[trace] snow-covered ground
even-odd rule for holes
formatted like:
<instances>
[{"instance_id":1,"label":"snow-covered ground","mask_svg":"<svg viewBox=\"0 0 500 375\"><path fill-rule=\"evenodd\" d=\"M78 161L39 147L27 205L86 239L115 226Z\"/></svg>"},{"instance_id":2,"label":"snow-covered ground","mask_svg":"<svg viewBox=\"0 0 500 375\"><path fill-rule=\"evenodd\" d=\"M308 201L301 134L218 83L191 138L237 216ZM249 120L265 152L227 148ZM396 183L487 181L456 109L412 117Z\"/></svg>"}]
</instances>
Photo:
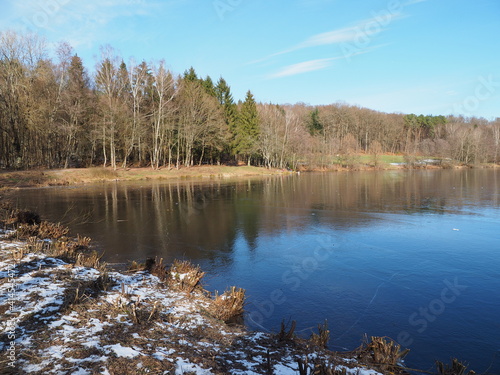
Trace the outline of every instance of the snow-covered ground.
<instances>
[{"instance_id":1,"label":"snow-covered ground","mask_svg":"<svg viewBox=\"0 0 500 375\"><path fill-rule=\"evenodd\" d=\"M298 359L312 368L319 363L347 374L374 375L380 373L329 351L310 348L297 342L278 342L277 336L256 332L247 332L241 327L233 327L213 318L209 312L212 299L203 291L197 290L188 294L168 287L157 277L143 271L130 273L109 272L105 273L92 268L76 267L68 262L39 253L19 253L26 244L0 238L0 283L2 290L0 301L1 354L0 373L47 374L263 374L287 375L299 373Z\"/></svg>"}]
</instances>

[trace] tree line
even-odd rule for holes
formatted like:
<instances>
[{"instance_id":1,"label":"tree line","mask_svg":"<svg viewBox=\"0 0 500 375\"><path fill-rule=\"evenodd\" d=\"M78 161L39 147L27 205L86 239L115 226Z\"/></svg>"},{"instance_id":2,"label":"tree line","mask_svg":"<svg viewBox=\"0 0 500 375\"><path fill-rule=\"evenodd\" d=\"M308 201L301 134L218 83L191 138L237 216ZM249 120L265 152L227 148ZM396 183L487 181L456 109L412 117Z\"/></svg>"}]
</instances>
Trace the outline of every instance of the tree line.
<instances>
[{"instance_id":1,"label":"tree line","mask_svg":"<svg viewBox=\"0 0 500 375\"><path fill-rule=\"evenodd\" d=\"M179 76L167 69L165 61L153 62L137 61L131 58L127 62L109 46L102 47L100 57L92 74L87 71L82 60L67 43L60 43L51 59L44 40L35 33L0 32L0 167L25 169L34 167L61 168L100 165L116 168L129 166L176 167L203 164L240 163L278 168L327 167L340 162L350 166L360 153L402 153L406 155L423 155L447 158L463 163L498 162L500 145L500 117L493 121L473 117L437 116L385 113L341 103L314 107L303 103L281 105L257 102L250 90L242 101L235 102L228 84L221 76L215 83L210 76L200 78L192 66Z\"/></svg>"}]
</instances>

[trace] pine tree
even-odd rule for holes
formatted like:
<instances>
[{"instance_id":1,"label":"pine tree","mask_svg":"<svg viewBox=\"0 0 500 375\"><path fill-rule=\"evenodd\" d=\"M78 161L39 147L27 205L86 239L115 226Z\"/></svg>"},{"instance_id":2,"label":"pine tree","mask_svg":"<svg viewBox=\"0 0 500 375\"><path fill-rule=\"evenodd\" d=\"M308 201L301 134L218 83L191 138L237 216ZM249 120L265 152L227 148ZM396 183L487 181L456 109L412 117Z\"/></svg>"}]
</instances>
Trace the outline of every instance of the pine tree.
<instances>
[{"instance_id":1,"label":"pine tree","mask_svg":"<svg viewBox=\"0 0 500 375\"><path fill-rule=\"evenodd\" d=\"M259 121L257 107L255 100L251 91L247 91L245 100L242 104L241 109L236 126L236 135L234 141L234 150L236 154L246 157L248 165L251 165L252 157L257 154L257 144L259 133Z\"/></svg>"}]
</instances>

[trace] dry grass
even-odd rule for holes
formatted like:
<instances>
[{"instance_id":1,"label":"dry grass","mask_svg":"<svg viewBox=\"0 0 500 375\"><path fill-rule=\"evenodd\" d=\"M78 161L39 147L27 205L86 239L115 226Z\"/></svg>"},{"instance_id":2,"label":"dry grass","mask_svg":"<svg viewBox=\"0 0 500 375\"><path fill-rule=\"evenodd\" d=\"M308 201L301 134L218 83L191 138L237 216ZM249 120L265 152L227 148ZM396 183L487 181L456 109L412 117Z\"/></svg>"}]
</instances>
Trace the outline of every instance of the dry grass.
<instances>
[{"instance_id":1,"label":"dry grass","mask_svg":"<svg viewBox=\"0 0 500 375\"><path fill-rule=\"evenodd\" d=\"M365 363L371 363L381 370L384 371L395 371L401 368L400 362L406 357L410 350L406 349L402 350L400 345L391 339L386 337L371 337L371 342L359 348L358 351L358 357Z\"/></svg>"},{"instance_id":2,"label":"dry grass","mask_svg":"<svg viewBox=\"0 0 500 375\"><path fill-rule=\"evenodd\" d=\"M187 261L174 260L168 271L168 282L169 286L175 288L179 290L184 291L191 293L197 288L202 289L201 281L205 274L198 265L193 265L191 262Z\"/></svg>"},{"instance_id":3,"label":"dry grass","mask_svg":"<svg viewBox=\"0 0 500 375\"><path fill-rule=\"evenodd\" d=\"M39 215L33 211L16 209L11 207L8 203L2 203L0 206L0 224L7 228L14 228L21 224L26 224L31 225L40 224L41 220Z\"/></svg>"},{"instance_id":4,"label":"dry grass","mask_svg":"<svg viewBox=\"0 0 500 375\"><path fill-rule=\"evenodd\" d=\"M137 264L136 267L143 267L143 270L148 270L151 274L156 276L162 281L167 281L169 278L169 276L166 265L164 265L164 261L161 257L158 261L158 257L153 260L149 258L144 265Z\"/></svg>"},{"instance_id":5,"label":"dry grass","mask_svg":"<svg viewBox=\"0 0 500 375\"><path fill-rule=\"evenodd\" d=\"M127 271L131 272L144 271L145 267L145 265L137 262L135 261L131 261L127 268Z\"/></svg>"},{"instance_id":6,"label":"dry grass","mask_svg":"<svg viewBox=\"0 0 500 375\"><path fill-rule=\"evenodd\" d=\"M19 240L27 240L32 237L36 237L42 239L60 239L67 235L69 231L69 229L59 223L56 224L44 221L40 222L42 223L36 224L18 224L17 227L16 232L11 235L10 238L15 238Z\"/></svg>"},{"instance_id":7,"label":"dry grass","mask_svg":"<svg viewBox=\"0 0 500 375\"><path fill-rule=\"evenodd\" d=\"M115 179L119 176L118 175L117 171L114 170L109 168L99 167L93 167L95 168L90 168L88 169L88 173L89 177L95 179L100 180L104 180Z\"/></svg>"},{"instance_id":8,"label":"dry grass","mask_svg":"<svg viewBox=\"0 0 500 375\"><path fill-rule=\"evenodd\" d=\"M311 337L309 339L312 345L321 348L326 349L330 336L330 332L328 329L328 324L327 320L322 324L318 324L318 333L312 333Z\"/></svg>"},{"instance_id":9,"label":"dry grass","mask_svg":"<svg viewBox=\"0 0 500 375\"><path fill-rule=\"evenodd\" d=\"M26 242L25 248L13 251L14 258L21 258L25 252L30 252L37 253L42 252L50 256L61 258L75 266L87 267L94 268L101 271L106 270L106 264L101 261L102 255L99 255L96 251L91 249L90 245L91 239L88 237L83 237L78 235L76 239L69 239L65 237L69 230L65 227L59 224L54 224L43 222L39 225L34 225L30 226L26 225L20 226L10 237L27 241Z\"/></svg>"},{"instance_id":10,"label":"dry grass","mask_svg":"<svg viewBox=\"0 0 500 375\"><path fill-rule=\"evenodd\" d=\"M475 372L471 370L467 373L467 366L460 362L456 359L453 359L451 365L452 366L445 365L441 362L440 361L436 361L437 370L439 375L473 375L476 373Z\"/></svg>"},{"instance_id":11,"label":"dry grass","mask_svg":"<svg viewBox=\"0 0 500 375\"><path fill-rule=\"evenodd\" d=\"M221 295L216 294L212 306L211 304L210 314L217 319L227 322L242 315L244 311L245 297L245 289L237 288L233 286L228 290Z\"/></svg>"},{"instance_id":12,"label":"dry grass","mask_svg":"<svg viewBox=\"0 0 500 375\"><path fill-rule=\"evenodd\" d=\"M110 277L108 273L104 272L97 279L90 281L72 283L69 287L65 289L64 296L64 302L63 306L66 308L79 304L94 300L101 292L108 291L116 282Z\"/></svg>"},{"instance_id":13,"label":"dry grass","mask_svg":"<svg viewBox=\"0 0 500 375\"><path fill-rule=\"evenodd\" d=\"M126 181L169 179L200 178L218 178L260 176L275 174L284 174L282 170L258 167L238 166L209 166L207 165L176 169L163 168L159 170L154 170L148 167L120 169L114 170L110 168L97 167L54 170L30 171L0 172L0 189L47 186L57 186L89 183L115 180Z\"/></svg>"},{"instance_id":14,"label":"dry grass","mask_svg":"<svg viewBox=\"0 0 500 375\"><path fill-rule=\"evenodd\" d=\"M296 328L296 322L294 319L291 323L291 325L289 329L288 329L287 325L284 320L282 320L281 325L280 331L278 334L278 341L289 341L294 339L294 332Z\"/></svg>"}]
</instances>

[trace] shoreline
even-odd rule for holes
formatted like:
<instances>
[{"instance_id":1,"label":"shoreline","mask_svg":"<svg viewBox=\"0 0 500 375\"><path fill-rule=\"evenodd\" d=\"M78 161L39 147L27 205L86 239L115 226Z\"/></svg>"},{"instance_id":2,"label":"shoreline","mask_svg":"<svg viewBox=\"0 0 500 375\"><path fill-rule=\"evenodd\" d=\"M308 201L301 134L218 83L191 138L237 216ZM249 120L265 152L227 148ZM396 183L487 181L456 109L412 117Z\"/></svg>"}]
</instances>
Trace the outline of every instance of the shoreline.
<instances>
[{"instance_id":1,"label":"shoreline","mask_svg":"<svg viewBox=\"0 0 500 375\"><path fill-rule=\"evenodd\" d=\"M338 166L329 168L317 167L310 168L304 167L297 171L277 169L269 169L264 167L244 166L194 166L189 168L171 169L165 168L154 170L148 167L117 169L99 167L64 169L41 169L14 171L0 171L0 192L17 189L39 187L49 187L82 185L96 183L130 181L167 181L199 179L203 180L212 179L222 179L289 175L300 172L306 173L315 172L380 171L384 170L427 169L452 169L475 168L499 168L500 165L460 166L455 166L427 164L410 167L403 164L385 164L377 166L366 164L360 164L352 168Z\"/></svg>"},{"instance_id":2,"label":"shoreline","mask_svg":"<svg viewBox=\"0 0 500 375\"><path fill-rule=\"evenodd\" d=\"M220 179L291 174L293 172L276 169L269 169L261 167L235 166L195 166L190 168L170 169L165 168L156 170L147 167L141 168L113 169L109 167L100 167L44 170L6 171L0 171L0 191L5 190L39 187L82 185L96 183L120 181L158 181L198 179Z\"/></svg>"}]
</instances>

